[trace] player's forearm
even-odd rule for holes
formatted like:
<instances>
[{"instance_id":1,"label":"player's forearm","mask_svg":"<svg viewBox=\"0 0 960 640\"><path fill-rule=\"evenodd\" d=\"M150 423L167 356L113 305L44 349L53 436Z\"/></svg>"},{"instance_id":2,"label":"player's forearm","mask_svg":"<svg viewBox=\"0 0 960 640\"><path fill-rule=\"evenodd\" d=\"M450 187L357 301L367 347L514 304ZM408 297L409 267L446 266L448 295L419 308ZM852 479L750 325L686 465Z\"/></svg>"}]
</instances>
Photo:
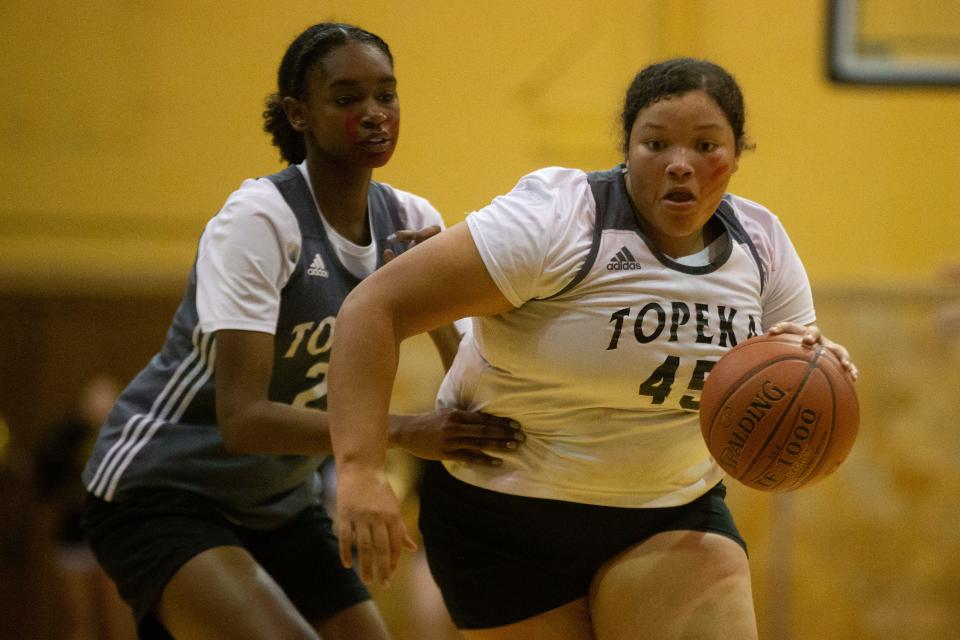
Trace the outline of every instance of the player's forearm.
<instances>
[{"instance_id":1,"label":"player's forearm","mask_svg":"<svg viewBox=\"0 0 960 640\"><path fill-rule=\"evenodd\" d=\"M254 403L246 407L242 416L236 417L228 424L221 424L221 431L227 450L235 454L312 455L326 455L332 452L328 413L318 410L294 407L283 403L266 401L259 407ZM403 436L409 422L416 418L412 416L392 416L388 417L388 447L402 446Z\"/></svg>"},{"instance_id":2,"label":"player's forearm","mask_svg":"<svg viewBox=\"0 0 960 640\"><path fill-rule=\"evenodd\" d=\"M247 403L225 416L220 416L220 430L226 447L232 454L316 455L329 454L332 450L329 432L328 414L317 410L296 407L263 399Z\"/></svg>"},{"instance_id":3,"label":"player's forearm","mask_svg":"<svg viewBox=\"0 0 960 640\"><path fill-rule=\"evenodd\" d=\"M429 334L440 356L445 371L449 370L458 350L462 337L457 327L453 322L430 331Z\"/></svg>"},{"instance_id":4,"label":"player's forearm","mask_svg":"<svg viewBox=\"0 0 960 640\"><path fill-rule=\"evenodd\" d=\"M389 402L398 363L400 338L391 311L381 302L370 296L356 295L359 288L347 300L340 310L333 344L329 379L329 420L332 444L339 469L347 470L353 467L381 469L385 464L385 453L389 443Z\"/></svg>"}]
</instances>

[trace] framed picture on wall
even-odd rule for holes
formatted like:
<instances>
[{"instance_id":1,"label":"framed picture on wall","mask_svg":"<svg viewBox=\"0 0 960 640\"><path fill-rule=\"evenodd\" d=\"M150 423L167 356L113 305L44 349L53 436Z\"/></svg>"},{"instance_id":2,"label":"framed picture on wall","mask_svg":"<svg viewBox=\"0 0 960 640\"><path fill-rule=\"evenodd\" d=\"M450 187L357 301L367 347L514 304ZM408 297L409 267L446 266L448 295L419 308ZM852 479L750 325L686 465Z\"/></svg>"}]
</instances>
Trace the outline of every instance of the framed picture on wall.
<instances>
[{"instance_id":1,"label":"framed picture on wall","mask_svg":"<svg viewBox=\"0 0 960 640\"><path fill-rule=\"evenodd\" d=\"M960 3L956 0L829 0L827 24L827 65L829 78L837 83L886 85L960 86Z\"/></svg>"}]
</instances>

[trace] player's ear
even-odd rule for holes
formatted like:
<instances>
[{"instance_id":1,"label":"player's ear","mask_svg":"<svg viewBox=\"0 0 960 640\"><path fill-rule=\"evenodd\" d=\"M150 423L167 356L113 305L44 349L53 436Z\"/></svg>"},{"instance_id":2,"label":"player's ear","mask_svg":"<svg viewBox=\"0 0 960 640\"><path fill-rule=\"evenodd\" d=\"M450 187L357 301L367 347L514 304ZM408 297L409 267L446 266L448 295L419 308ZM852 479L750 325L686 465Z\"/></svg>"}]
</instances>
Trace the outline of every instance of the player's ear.
<instances>
[{"instance_id":1,"label":"player's ear","mask_svg":"<svg viewBox=\"0 0 960 640\"><path fill-rule=\"evenodd\" d=\"M308 128L307 117L307 107L304 102L292 97L288 96L283 98L282 103L284 111L293 129L299 132L305 132Z\"/></svg>"}]
</instances>

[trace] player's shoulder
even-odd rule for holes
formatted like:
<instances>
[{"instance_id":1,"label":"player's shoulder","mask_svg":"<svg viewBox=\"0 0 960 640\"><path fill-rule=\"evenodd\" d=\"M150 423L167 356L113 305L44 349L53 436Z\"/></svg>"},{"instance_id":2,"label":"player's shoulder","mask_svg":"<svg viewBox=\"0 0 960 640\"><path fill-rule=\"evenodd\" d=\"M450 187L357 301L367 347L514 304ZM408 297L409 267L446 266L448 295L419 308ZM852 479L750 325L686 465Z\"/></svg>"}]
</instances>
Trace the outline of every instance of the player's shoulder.
<instances>
[{"instance_id":1,"label":"player's shoulder","mask_svg":"<svg viewBox=\"0 0 960 640\"><path fill-rule=\"evenodd\" d=\"M427 198L384 182L377 181L376 184L393 194L397 201L402 215L409 226L419 228L435 224L442 224L442 215Z\"/></svg>"},{"instance_id":2,"label":"player's shoulder","mask_svg":"<svg viewBox=\"0 0 960 640\"><path fill-rule=\"evenodd\" d=\"M751 236L759 235L766 236L783 234L783 228L778 216L765 206L753 200L733 194L727 193L724 200L731 206L740 223Z\"/></svg>"},{"instance_id":3,"label":"player's shoulder","mask_svg":"<svg viewBox=\"0 0 960 640\"><path fill-rule=\"evenodd\" d=\"M533 171L523 176L517 183L508 197L524 203L545 213L551 211L557 214L564 213L569 214L585 209L592 209L593 205L587 173L580 169L555 166L550 166Z\"/></svg>"},{"instance_id":4,"label":"player's shoulder","mask_svg":"<svg viewBox=\"0 0 960 640\"><path fill-rule=\"evenodd\" d=\"M274 183L267 178L249 178L243 180L240 185L229 194L221 208L207 223L205 236L218 235L234 238L246 238L266 232L274 234L285 241L299 238L299 225L295 214Z\"/></svg>"},{"instance_id":5,"label":"player's shoulder","mask_svg":"<svg viewBox=\"0 0 960 640\"><path fill-rule=\"evenodd\" d=\"M580 169L556 166L550 166L533 171L523 176L517 184L517 188L536 188L554 191L568 190L573 191L584 188L587 184L588 173Z\"/></svg>"},{"instance_id":6,"label":"player's shoulder","mask_svg":"<svg viewBox=\"0 0 960 640\"><path fill-rule=\"evenodd\" d=\"M247 212L253 212L259 210L274 210L288 208L282 195L274 183L267 178L248 178L243 180L240 185L229 194L226 200L225 208L235 209L238 213Z\"/></svg>"},{"instance_id":7,"label":"player's shoulder","mask_svg":"<svg viewBox=\"0 0 960 640\"><path fill-rule=\"evenodd\" d=\"M393 194L402 208L412 207L415 208L434 208L432 204L427 198L404 189L399 188L389 183L377 181L373 183L385 189L389 192Z\"/></svg>"}]
</instances>

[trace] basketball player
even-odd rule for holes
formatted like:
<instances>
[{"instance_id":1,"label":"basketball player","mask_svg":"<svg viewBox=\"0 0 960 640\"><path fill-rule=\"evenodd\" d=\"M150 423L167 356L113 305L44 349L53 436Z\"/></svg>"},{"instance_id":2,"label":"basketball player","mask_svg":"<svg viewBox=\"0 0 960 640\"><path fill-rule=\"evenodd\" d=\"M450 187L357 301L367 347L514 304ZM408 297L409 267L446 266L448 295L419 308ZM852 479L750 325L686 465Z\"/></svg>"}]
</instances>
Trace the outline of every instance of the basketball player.
<instances>
[{"instance_id":1,"label":"basketball player","mask_svg":"<svg viewBox=\"0 0 960 640\"><path fill-rule=\"evenodd\" d=\"M341 566L329 518L319 504L316 468L331 449L325 408L331 339L344 296L388 257L404 251L403 244L389 244L392 239L420 241L439 230L442 220L425 199L371 180L373 170L388 162L398 141L399 105L391 51L380 37L352 25L324 23L310 27L292 42L279 67L279 90L268 99L264 125L290 167L269 177L244 181L205 228L186 293L161 350L122 393L104 425L83 476L89 495L84 519L94 551L134 611L142 637L210 638L387 638L384 623L357 575ZM488 465L499 461L491 452L516 446L521 436L507 419L441 409L433 414L391 418L389 441L425 458L451 458ZM458 339L447 342L437 337L448 364Z\"/></svg>"},{"instance_id":2,"label":"basketball player","mask_svg":"<svg viewBox=\"0 0 960 640\"><path fill-rule=\"evenodd\" d=\"M855 378L847 350L820 335L805 270L779 220L761 205L726 192L746 144L742 92L727 71L705 60L673 59L642 69L627 90L622 117L624 165L594 173L554 167L532 172L511 191L436 238L398 258L355 289L342 308L331 364L331 435L338 468L338 529L344 565L351 566L350 544L357 543L361 576L368 580L390 575L406 534L383 476L386 413L399 340L457 318L473 316L473 326L441 388L437 405L507 414L522 424L528 441L495 468L463 462L429 463L421 494L421 527L430 564L455 622L469 639L748 639L757 637L746 548L724 501L723 473L707 452L698 425L699 392L712 365L730 348L767 329L802 334L806 344L826 343Z\"/></svg>"}]
</instances>

